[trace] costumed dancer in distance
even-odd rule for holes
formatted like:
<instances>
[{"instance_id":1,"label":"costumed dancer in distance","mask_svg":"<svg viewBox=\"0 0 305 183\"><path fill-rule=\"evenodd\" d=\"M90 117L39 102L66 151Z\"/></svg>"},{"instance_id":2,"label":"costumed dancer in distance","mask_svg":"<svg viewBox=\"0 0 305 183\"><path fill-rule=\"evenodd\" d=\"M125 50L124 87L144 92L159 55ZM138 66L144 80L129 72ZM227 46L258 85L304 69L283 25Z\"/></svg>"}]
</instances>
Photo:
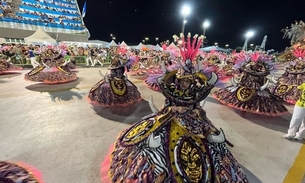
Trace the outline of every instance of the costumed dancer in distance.
<instances>
[{"instance_id":1,"label":"costumed dancer in distance","mask_svg":"<svg viewBox=\"0 0 305 183\"><path fill-rule=\"evenodd\" d=\"M24 68L17 66L16 66L10 62L10 59L6 59L2 57L4 56L1 56L0 61L0 75L6 73L7 73L11 71L16 71L21 70Z\"/></svg>"},{"instance_id":2,"label":"costumed dancer in distance","mask_svg":"<svg viewBox=\"0 0 305 183\"><path fill-rule=\"evenodd\" d=\"M282 100L276 96L271 93L267 87L269 83L267 76L273 68L271 64L271 59L265 55L258 52L249 54L245 53L240 53L238 62L235 66L239 63L241 65L239 69L241 73L239 82L234 76L231 80L232 85L218 91L214 93L214 97L219 101L225 105L229 107L248 112L269 116L278 116L283 115L288 113L287 109L284 105Z\"/></svg>"},{"instance_id":3,"label":"costumed dancer in distance","mask_svg":"<svg viewBox=\"0 0 305 183\"><path fill-rule=\"evenodd\" d=\"M29 73L25 74L25 79L30 81L37 82L41 82L49 84L55 84L64 83L76 80L77 78L76 74L72 72L64 66L65 65L61 63L66 63L61 53L56 52L51 49L47 49L46 51L40 54L41 58L41 65L38 66L31 70Z\"/></svg>"},{"instance_id":4,"label":"costumed dancer in distance","mask_svg":"<svg viewBox=\"0 0 305 183\"><path fill-rule=\"evenodd\" d=\"M283 136L284 138L289 139L293 139L301 141L303 141L305 137L305 83L304 83L300 85L296 88L300 90L301 94L299 98L294 107L293 114L290 123L288 131L288 133Z\"/></svg>"},{"instance_id":5,"label":"costumed dancer in distance","mask_svg":"<svg viewBox=\"0 0 305 183\"><path fill-rule=\"evenodd\" d=\"M65 45L63 44L64 45L60 45L59 49L60 49L63 56L64 56L64 61L63 59L64 63L61 65L66 68L64 69L67 70L76 71L77 67L75 64L76 63L73 63L71 59L74 59L75 56L72 50Z\"/></svg>"},{"instance_id":6,"label":"costumed dancer in distance","mask_svg":"<svg viewBox=\"0 0 305 183\"><path fill-rule=\"evenodd\" d=\"M4 47L2 47L0 53L0 74L4 74L9 72L12 71L22 70L24 68L14 65L11 61L13 60L10 58L15 56L15 54L12 47L6 46Z\"/></svg>"},{"instance_id":7,"label":"costumed dancer in distance","mask_svg":"<svg viewBox=\"0 0 305 183\"><path fill-rule=\"evenodd\" d=\"M110 74L106 74L105 76L100 73L102 77L102 79L92 87L89 93L88 97L91 103L100 105L105 107L122 106L128 106L136 103L142 100L141 95L136 86L130 81L125 73L125 69L124 64L120 58L120 55L116 55L111 61L111 65L107 68L110 70Z\"/></svg>"},{"instance_id":8,"label":"costumed dancer in distance","mask_svg":"<svg viewBox=\"0 0 305 183\"><path fill-rule=\"evenodd\" d=\"M42 176L40 172L34 168L29 166L24 163L15 163L4 161L0 161L0 183L43 183Z\"/></svg>"},{"instance_id":9,"label":"costumed dancer in distance","mask_svg":"<svg viewBox=\"0 0 305 183\"><path fill-rule=\"evenodd\" d=\"M161 67L159 68L150 68L155 72L153 73L148 70L149 73L147 77L144 81L147 87L155 91L160 91L159 84L158 86L157 80L159 77L163 75L163 71L165 68L170 71L173 70L178 70L178 64L176 63L179 62L180 56L180 52L179 55L172 51L172 52L169 50L167 50L167 46L165 44L161 46L164 50L163 54L160 56L160 60L158 64ZM177 62L174 61L174 59L178 61Z\"/></svg>"},{"instance_id":10,"label":"costumed dancer in distance","mask_svg":"<svg viewBox=\"0 0 305 183\"><path fill-rule=\"evenodd\" d=\"M302 91L298 90L298 86L305 82L305 50L303 49L295 49L294 51L293 49L293 54L294 60L290 62L282 76L278 78L278 81L273 78L273 82L277 84L273 87L271 87L271 92L282 99L286 102L290 104L295 104L298 99L300 98L301 92Z\"/></svg>"},{"instance_id":11,"label":"costumed dancer in distance","mask_svg":"<svg viewBox=\"0 0 305 183\"><path fill-rule=\"evenodd\" d=\"M145 183L151 182L166 183L196 183L200 182L209 183L249 183L242 169L227 147L225 137L222 130L218 130L207 117L205 112L199 103L207 97L217 81L217 75L213 72L210 79L200 71L200 63L193 64L193 60L202 42L203 36L198 38L196 34L191 44L191 38L189 33L186 44L183 34L181 38L183 42L181 50L183 57L183 64L178 70L166 71L164 75L158 79L161 91L166 98L165 106L160 110L156 108L151 99L149 101L153 114L136 123L126 130L121 133L114 146L114 150L105 159L101 166L102 180L103 183L115 183L122 182Z\"/></svg>"}]
</instances>

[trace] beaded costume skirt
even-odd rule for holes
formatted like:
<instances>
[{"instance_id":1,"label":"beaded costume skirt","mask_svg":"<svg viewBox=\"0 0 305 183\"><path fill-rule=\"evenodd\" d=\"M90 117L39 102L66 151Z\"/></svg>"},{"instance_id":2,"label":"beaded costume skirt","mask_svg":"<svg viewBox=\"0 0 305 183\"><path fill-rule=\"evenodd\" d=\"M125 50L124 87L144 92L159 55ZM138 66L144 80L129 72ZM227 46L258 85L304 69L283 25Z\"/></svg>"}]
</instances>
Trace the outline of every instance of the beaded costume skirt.
<instances>
[{"instance_id":1,"label":"beaded costume skirt","mask_svg":"<svg viewBox=\"0 0 305 183\"><path fill-rule=\"evenodd\" d=\"M73 70L77 69L77 66L71 62L67 63L64 67L67 67L65 68L69 70Z\"/></svg>"},{"instance_id":2,"label":"beaded costume skirt","mask_svg":"<svg viewBox=\"0 0 305 183\"><path fill-rule=\"evenodd\" d=\"M33 168L29 167L30 166L23 164L25 163L17 164L4 161L0 161L0 183L42 183L41 176L40 172L39 172Z\"/></svg>"},{"instance_id":3,"label":"beaded costume skirt","mask_svg":"<svg viewBox=\"0 0 305 183\"><path fill-rule=\"evenodd\" d=\"M104 107L119 106L128 106L136 103L142 100L141 95L136 86L131 82L129 80L120 82L119 84L115 84L115 80L110 80L108 84L103 78L102 80L101 80L93 86L89 92L88 99L89 97L90 102L100 105Z\"/></svg>"},{"instance_id":4,"label":"beaded costume skirt","mask_svg":"<svg viewBox=\"0 0 305 183\"><path fill-rule=\"evenodd\" d=\"M0 74L4 72L13 71L21 70L24 68L16 66L14 64L4 61L0 61Z\"/></svg>"},{"instance_id":5,"label":"beaded costume skirt","mask_svg":"<svg viewBox=\"0 0 305 183\"><path fill-rule=\"evenodd\" d=\"M272 93L277 96L284 100L286 102L290 104L295 104L300 97L301 93L301 92L297 87L305 82L305 73L289 73L286 71L278 80L278 81L275 86L274 86L270 88L271 92Z\"/></svg>"},{"instance_id":6,"label":"beaded costume skirt","mask_svg":"<svg viewBox=\"0 0 305 183\"><path fill-rule=\"evenodd\" d=\"M241 86L229 86L214 93L213 97L214 96L218 101L227 106L233 108L243 111L269 116L278 116L283 115L288 113L287 109L284 105L282 100L278 97L274 95L267 89L262 91Z\"/></svg>"},{"instance_id":7,"label":"beaded costume skirt","mask_svg":"<svg viewBox=\"0 0 305 183\"><path fill-rule=\"evenodd\" d=\"M107 156L102 164L101 171L103 183L117 183L122 182L145 183L175 183L194 182L217 183L247 183L248 181L242 169L227 147L225 143L211 143L204 137L202 132L210 127L209 121L205 121L207 118L203 116L196 118L198 120L192 120L190 116L184 117L182 122L171 109L154 115L152 115L135 124L125 131L122 132L115 143L112 153ZM199 113L204 114L202 109Z\"/></svg>"},{"instance_id":8,"label":"beaded costume skirt","mask_svg":"<svg viewBox=\"0 0 305 183\"><path fill-rule=\"evenodd\" d=\"M37 82L41 82L49 84L55 84L64 83L76 80L77 78L76 74L72 72L64 67L57 66L57 67L46 68L45 66L38 66L30 71L29 73L25 74L25 79L30 81Z\"/></svg>"}]
</instances>

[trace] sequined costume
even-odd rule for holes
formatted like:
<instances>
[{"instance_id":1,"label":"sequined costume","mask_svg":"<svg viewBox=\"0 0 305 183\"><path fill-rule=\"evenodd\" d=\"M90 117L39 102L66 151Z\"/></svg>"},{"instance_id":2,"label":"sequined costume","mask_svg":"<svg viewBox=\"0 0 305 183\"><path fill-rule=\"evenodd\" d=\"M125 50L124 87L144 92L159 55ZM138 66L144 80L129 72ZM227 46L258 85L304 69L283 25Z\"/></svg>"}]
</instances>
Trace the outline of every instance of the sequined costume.
<instances>
[{"instance_id":1,"label":"sequined costume","mask_svg":"<svg viewBox=\"0 0 305 183\"><path fill-rule=\"evenodd\" d=\"M17 164L5 161L0 161L0 183L42 183L41 177L40 173L36 170L30 167L29 167L23 163L19 164Z\"/></svg>"},{"instance_id":2,"label":"sequined costume","mask_svg":"<svg viewBox=\"0 0 305 183\"><path fill-rule=\"evenodd\" d=\"M7 72L12 71L22 70L24 68L16 66L10 62L9 62L6 60L2 58L0 58L0 74Z\"/></svg>"},{"instance_id":3,"label":"sequined costume","mask_svg":"<svg viewBox=\"0 0 305 183\"><path fill-rule=\"evenodd\" d=\"M64 63L61 65L66 68L64 69L71 70L76 70L77 68L77 67L71 60L71 56L66 55L64 58Z\"/></svg>"},{"instance_id":4,"label":"sequined costume","mask_svg":"<svg viewBox=\"0 0 305 183\"><path fill-rule=\"evenodd\" d=\"M55 84L68 82L76 80L77 78L76 74L72 72L65 66L65 62L61 54L54 54L52 50L48 49L46 52L41 54L42 60L42 64L32 69L29 73L25 74L25 79L30 81L37 82L41 82L49 84Z\"/></svg>"},{"instance_id":5,"label":"sequined costume","mask_svg":"<svg viewBox=\"0 0 305 183\"><path fill-rule=\"evenodd\" d=\"M297 49L296 48L293 52L293 61L290 62L282 76L278 78L278 81L273 78L276 85L273 87L271 87L271 92L275 95L281 98L286 102L290 104L295 104L298 99L300 98L301 92L297 87L305 82L305 50Z\"/></svg>"},{"instance_id":6,"label":"sequined costume","mask_svg":"<svg viewBox=\"0 0 305 183\"><path fill-rule=\"evenodd\" d=\"M102 79L97 83L93 86L89 92L88 99L89 97L90 102L101 105L106 107L115 106L126 106L131 105L138 102L142 100L141 95L136 86L129 80L125 74L125 68L123 64L117 55L112 61L111 65L107 68L110 70L110 74L102 75Z\"/></svg>"},{"instance_id":7,"label":"sequined costume","mask_svg":"<svg viewBox=\"0 0 305 183\"><path fill-rule=\"evenodd\" d=\"M236 109L243 111L264 115L269 116L277 116L289 113L287 109L284 105L282 100L276 96L272 94L268 88L269 81L266 76L269 75L271 70L272 70L272 66L267 64L270 60L263 55L258 52L251 54L247 54L241 55L238 63L242 63L239 69L241 73L239 81L234 76L231 80L232 85L218 91L214 93L214 97L223 104Z\"/></svg>"},{"instance_id":8,"label":"sequined costume","mask_svg":"<svg viewBox=\"0 0 305 183\"><path fill-rule=\"evenodd\" d=\"M217 76L214 72L210 80L196 68L195 69L192 61L201 44L203 37L198 38L194 35L194 41L198 43L187 49L181 49L182 54L184 55L183 64L178 70L169 71L157 80L163 94L166 98L165 106L158 111L150 99L150 104L153 114L136 123L126 130L121 133L114 146L114 149L110 157L110 164L107 164L107 157L102 165L102 182L106 183L110 182L115 183L123 182L144 183L183 183L187 182L192 183L244 183L248 182L246 177L241 168L230 152L226 145L226 140L222 131L215 128L200 105L199 102L205 99L217 81ZM190 34L187 41L190 42ZM105 172L110 175L104 175Z\"/></svg>"}]
</instances>

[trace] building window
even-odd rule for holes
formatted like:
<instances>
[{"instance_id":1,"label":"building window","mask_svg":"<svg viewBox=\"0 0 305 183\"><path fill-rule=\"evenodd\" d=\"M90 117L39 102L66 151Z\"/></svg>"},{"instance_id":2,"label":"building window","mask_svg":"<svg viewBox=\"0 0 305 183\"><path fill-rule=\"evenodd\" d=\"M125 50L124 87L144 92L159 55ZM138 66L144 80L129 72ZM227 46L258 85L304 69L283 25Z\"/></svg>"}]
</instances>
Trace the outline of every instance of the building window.
<instances>
[{"instance_id":1,"label":"building window","mask_svg":"<svg viewBox=\"0 0 305 183\"><path fill-rule=\"evenodd\" d=\"M10 38L5 38L6 42L10 42Z\"/></svg>"}]
</instances>

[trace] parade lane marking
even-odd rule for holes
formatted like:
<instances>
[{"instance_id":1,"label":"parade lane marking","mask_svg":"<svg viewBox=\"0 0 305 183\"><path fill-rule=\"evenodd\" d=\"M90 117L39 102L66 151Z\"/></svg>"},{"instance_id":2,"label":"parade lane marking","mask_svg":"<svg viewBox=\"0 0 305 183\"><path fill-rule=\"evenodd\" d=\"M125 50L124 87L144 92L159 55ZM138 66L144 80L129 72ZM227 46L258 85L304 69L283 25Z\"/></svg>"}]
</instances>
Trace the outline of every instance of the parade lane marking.
<instances>
[{"instance_id":1,"label":"parade lane marking","mask_svg":"<svg viewBox=\"0 0 305 183\"><path fill-rule=\"evenodd\" d=\"M290 169L289 169L287 174L285 178L284 179L283 183L301 183L304 177L305 173L305 145L304 143L301 147L299 152L293 164Z\"/></svg>"}]
</instances>

